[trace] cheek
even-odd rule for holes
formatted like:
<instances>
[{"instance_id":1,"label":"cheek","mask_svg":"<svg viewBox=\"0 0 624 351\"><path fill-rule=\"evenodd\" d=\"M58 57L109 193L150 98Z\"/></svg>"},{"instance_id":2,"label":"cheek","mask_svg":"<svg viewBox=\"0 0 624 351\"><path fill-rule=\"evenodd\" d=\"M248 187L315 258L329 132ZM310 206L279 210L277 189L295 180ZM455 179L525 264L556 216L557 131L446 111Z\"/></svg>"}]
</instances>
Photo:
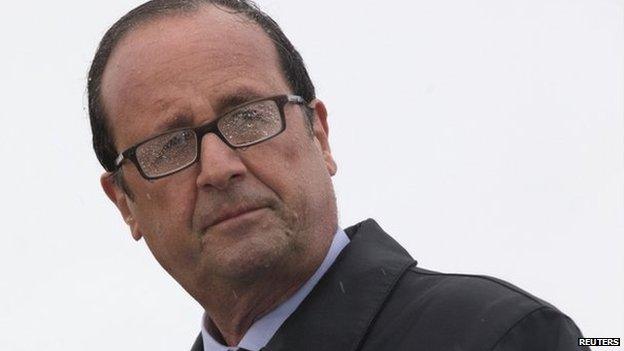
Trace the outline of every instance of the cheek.
<instances>
[{"instance_id":1,"label":"cheek","mask_svg":"<svg viewBox=\"0 0 624 351\"><path fill-rule=\"evenodd\" d=\"M293 166L298 165L304 160L305 153L304 146L300 143L303 141L299 139L295 139L290 145L282 145L279 154L283 155L282 156L280 161L284 167L288 168Z\"/></svg>"},{"instance_id":2,"label":"cheek","mask_svg":"<svg viewBox=\"0 0 624 351\"><path fill-rule=\"evenodd\" d=\"M146 243L159 263L174 276L178 276L180 266L194 265L198 252L199 240L192 232L191 222L197 194L194 180L189 177L184 177L185 174L177 174L168 179L167 178L146 183L139 192L135 193L136 209L141 230Z\"/></svg>"},{"instance_id":3,"label":"cheek","mask_svg":"<svg viewBox=\"0 0 624 351\"><path fill-rule=\"evenodd\" d=\"M300 178L300 173L303 168L304 150L299 140L282 138L277 138L272 142L258 145L257 149L245 155L246 165L251 174L256 177L279 194L287 188L289 184L292 186L293 180Z\"/></svg>"},{"instance_id":4,"label":"cheek","mask_svg":"<svg viewBox=\"0 0 624 351\"><path fill-rule=\"evenodd\" d=\"M154 240L158 237L169 236L171 232L189 233L197 193L194 179L190 172L183 172L170 177L152 181L142 180L131 188L134 194L135 212L144 236L148 240Z\"/></svg>"},{"instance_id":5,"label":"cheek","mask_svg":"<svg viewBox=\"0 0 624 351\"><path fill-rule=\"evenodd\" d=\"M175 174L181 177L171 178L170 180L164 187L163 203L165 204L164 210L172 217L176 217L180 220L186 220L189 229L196 201L197 194L196 179L196 175L189 171L193 169L193 167L186 172L181 174Z\"/></svg>"},{"instance_id":6,"label":"cheek","mask_svg":"<svg viewBox=\"0 0 624 351\"><path fill-rule=\"evenodd\" d=\"M319 182L322 178L325 167L321 156L311 138L307 134L296 137L275 139L275 143L259 144L263 148L258 148L255 153L250 153L246 163L250 173L275 193L285 202L294 209L301 210L306 207L308 202L313 202L315 196L322 191Z\"/></svg>"}]
</instances>

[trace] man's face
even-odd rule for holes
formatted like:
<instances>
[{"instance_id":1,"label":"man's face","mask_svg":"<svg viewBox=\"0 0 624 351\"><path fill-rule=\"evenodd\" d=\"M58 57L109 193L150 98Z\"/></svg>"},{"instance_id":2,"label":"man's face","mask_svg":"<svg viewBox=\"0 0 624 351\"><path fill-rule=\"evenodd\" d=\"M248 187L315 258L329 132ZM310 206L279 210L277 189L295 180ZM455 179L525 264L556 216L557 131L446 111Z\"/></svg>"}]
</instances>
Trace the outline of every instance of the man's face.
<instances>
[{"instance_id":1,"label":"man's face","mask_svg":"<svg viewBox=\"0 0 624 351\"><path fill-rule=\"evenodd\" d=\"M331 178L336 168L327 143L326 112L321 102L316 99L314 133L310 135L301 106L289 103L285 107L287 129L275 138L244 149L231 149L214 134L206 134L201 143L201 157L196 164L178 173L153 181L143 179L133 164L127 161L122 168L126 184L133 196L129 197L114 183L109 173L102 176L102 185L129 224L136 240L143 237L159 263L196 298L201 299L204 287L218 280L244 284L268 274L275 279L299 274L323 257L336 225L336 210ZM277 53L271 41L257 25L211 6L206 6L197 12L160 19L142 25L128 34L117 46L107 65L102 81L102 96L117 150L121 151L143 140L172 128L201 125L212 120L233 106L256 98L291 93L279 66ZM239 213L242 209L244 213L219 223L212 223L223 215Z\"/></svg>"}]
</instances>

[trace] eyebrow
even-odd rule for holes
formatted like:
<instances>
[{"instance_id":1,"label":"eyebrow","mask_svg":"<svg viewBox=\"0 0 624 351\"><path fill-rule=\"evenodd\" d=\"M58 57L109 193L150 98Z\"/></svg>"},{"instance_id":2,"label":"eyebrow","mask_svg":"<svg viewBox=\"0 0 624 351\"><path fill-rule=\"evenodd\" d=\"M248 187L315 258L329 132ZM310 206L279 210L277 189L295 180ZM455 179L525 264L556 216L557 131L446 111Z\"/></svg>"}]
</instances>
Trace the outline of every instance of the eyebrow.
<instances>
[{"instance_id":1,"label":"eyebrow","mask_svg":"<svg viewBox=\"0 0 624 351\"><path fill-rule=\"evenodd\" d=\"M218 98L214 106L216 118L232 110L236 107L247 102L262 98L266 94L261 94L256 90L249 88L241 88L231 93ZM156 130L162 132L179 128L189 127L193 125L192 113L186 112L180 112L157 126Z\"/></svg>"},{"instance_id":2,"label":"eyebrow","mask_svg":"<svg viewBox=\"0 0 624 351\"><path fill-rule=\"evenodd\" d=\"M184 113L178 113L171 118L160 124L156 127L156 131L163 132L174 129L192 126L193 120L190 114Z\"/></svg>"},{"instance_id":3,"label":"eyebrow","mask_svg":"<svg viewBox=\"0 0 624 351\"><path fill-rule=\"evenodd\" d=\"M242 88L232 93L223 96L218 99L215 105L215 111L218 117L230 111L239 105L267 96L266 94L261 94L257 91L253 89L249 88Z\"/></svg>"}]
</instances>

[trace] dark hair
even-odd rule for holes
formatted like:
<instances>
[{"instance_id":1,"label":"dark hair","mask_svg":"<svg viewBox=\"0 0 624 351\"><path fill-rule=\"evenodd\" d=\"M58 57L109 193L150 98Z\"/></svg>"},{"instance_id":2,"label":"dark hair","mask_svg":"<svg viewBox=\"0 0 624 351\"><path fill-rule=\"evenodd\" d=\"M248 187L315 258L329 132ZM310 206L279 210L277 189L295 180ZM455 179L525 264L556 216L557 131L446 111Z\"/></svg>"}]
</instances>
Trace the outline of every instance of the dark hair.
<instances>
[{"instance_id":1,"label":"dark hair","mask_svg":"<svg viewBox=\"0 0 624 351\"><path fill-rule=\"evenodd\" d=\"M284 76L294 94L299 95L309 102L315 98L315 89L306 69L301 56L284 34L277 23L270 17L259 9L252 1L246 0L151 0L130 11L116 22L103 36L90 67L88 81L88 93L89 115L93 138L93 147L99 161L108 172L115 169L114 161L117 156L113 136L107 122L105 109L101 96L101 83L103 74L111 54L121 39L128 33L138 26L152 20L180 13L191 13L206 5L214 5L223 8L229 12L243 15L258 24L274 43Z\"/></svg>"}]
</instances>

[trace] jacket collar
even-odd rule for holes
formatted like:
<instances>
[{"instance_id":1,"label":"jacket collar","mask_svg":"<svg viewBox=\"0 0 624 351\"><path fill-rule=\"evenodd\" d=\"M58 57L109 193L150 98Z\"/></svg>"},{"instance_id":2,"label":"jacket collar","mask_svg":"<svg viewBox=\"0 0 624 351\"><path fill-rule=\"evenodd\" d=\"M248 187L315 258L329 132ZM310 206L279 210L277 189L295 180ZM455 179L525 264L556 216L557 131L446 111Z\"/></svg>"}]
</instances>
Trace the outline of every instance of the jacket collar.
<instances>
[{"instance_id":1,"label":"jacket collar","mask_svg":"<svg viewBox=\"0 0 624 351\"><path fill-rule=\"evenodd\" d=\"M374 220L369 219L345 230L351 241L343 250L333 265L295 312L286 321L263 350L269 351L288 350L356 350L386 300L404 271L415 263L411 256L400 245L384 232Z\"/></svg>"},{"instance_id":2,"label":"jacket collar","mask_svg":"<svg viewBox=\"0 0 624 351\"><path fill-rule=\"evenodd\" d=\"M356 350L362 341L366 333L399 279L405 270L416 263L407 251L382 230L374 220L369 219L344 230L352 241L342 251L332 266L298 308L285 322L262 350L267 351L298 350ZM200 334L192 347L191 351L204 351Z\"/></svg>"}]
</instances>

